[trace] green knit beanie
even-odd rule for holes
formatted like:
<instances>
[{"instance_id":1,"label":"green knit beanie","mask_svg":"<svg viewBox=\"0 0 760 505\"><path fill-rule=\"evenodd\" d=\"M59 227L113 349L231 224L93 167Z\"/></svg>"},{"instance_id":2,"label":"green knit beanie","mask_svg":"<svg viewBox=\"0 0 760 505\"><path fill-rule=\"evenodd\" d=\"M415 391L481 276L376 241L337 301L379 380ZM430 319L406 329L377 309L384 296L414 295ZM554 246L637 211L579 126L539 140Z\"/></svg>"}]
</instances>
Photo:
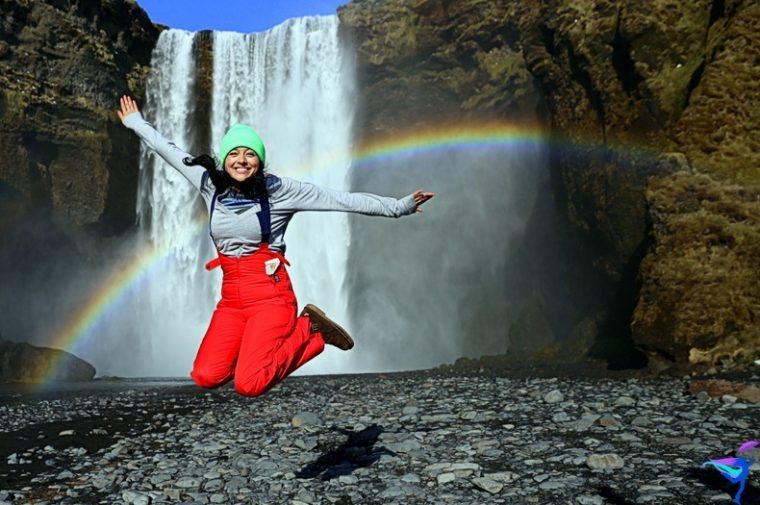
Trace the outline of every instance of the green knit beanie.
<instances>
[{"instance_id":1,"label":"green knit beanie","mask_svg":"<svg viewBox=\"0 0 760 505\"><path fill-rule=\"evenodd\" d=\"M236 148L241 147L249 148L256 152L261 161L264 166L266 157L265 148L263 142L257 133L249 126L242 124L235 124L228 130L221 140L220 151L221 162L223 163L230 151Z\"/></svg>"}]
</instances>

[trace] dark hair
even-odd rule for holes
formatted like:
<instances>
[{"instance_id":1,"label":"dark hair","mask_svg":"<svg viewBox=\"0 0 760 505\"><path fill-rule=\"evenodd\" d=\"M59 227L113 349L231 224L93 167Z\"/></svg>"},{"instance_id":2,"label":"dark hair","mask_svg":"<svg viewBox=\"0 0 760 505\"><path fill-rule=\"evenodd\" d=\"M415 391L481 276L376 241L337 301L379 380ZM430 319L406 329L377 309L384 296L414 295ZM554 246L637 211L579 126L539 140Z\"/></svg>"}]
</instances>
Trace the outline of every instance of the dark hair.
<instances>
[{"instance_id":1,"label":"dark hair","mask_svg":"<svg viewBox=\"0 0 760 505\"><path fill-rule=\"evenodd\" d=\"M203 166L206 170L212 183L219 192L224 192L230 187L235 187L241 191L245 197L251 199L263 196L268 196L266 174L262 164L253 176L240 183L235 182L226 171L220 165L215 158L207 154L202 154L195 157L188 157L183 159L184 163L189 166L198 165Z\"/></svg>"}]
</instances>

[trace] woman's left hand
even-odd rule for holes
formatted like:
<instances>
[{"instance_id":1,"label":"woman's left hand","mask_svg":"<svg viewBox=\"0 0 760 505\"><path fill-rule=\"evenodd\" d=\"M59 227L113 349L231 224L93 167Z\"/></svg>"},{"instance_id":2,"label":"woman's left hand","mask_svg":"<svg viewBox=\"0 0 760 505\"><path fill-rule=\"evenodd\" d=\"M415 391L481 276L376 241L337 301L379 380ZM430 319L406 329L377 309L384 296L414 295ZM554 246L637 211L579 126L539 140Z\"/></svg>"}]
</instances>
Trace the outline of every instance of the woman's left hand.
<instances>
[{"instance_id":1,"label":"woman's left hand","mask_svg":"<svg viewBox=\"0 0 760 505\"><path fill-rule=\"evenodd\" d=\"M435 194L431 192L425 192L421 190L416 190L413 194L414 200L417 207L416 212L422 212L421 205L423 204L435 196Z\"/></svg>"}]
</instances>

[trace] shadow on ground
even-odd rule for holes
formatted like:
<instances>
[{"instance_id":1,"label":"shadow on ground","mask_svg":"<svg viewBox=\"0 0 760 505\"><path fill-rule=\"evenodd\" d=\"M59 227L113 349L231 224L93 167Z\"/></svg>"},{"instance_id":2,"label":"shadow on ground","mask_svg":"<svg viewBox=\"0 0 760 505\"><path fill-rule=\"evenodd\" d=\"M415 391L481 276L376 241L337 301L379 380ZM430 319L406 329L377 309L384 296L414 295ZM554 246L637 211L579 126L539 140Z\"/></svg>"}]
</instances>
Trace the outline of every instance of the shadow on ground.
<instances>
[{"instance_id":1,"label":"shadow on ground","mask_svg":"<svg viewBox=\"0 0 760 505\"><path fill-rule=\"evenodd\" d=\"M604 503L610 505L633 505L636 503L629 500L608 486L602 486L597 489L598 494L604 499Z\"/></svg>"},{"instance_id":2,"label":"shadow on ground","mask_svg":"<svg viewBox=\"0 0 760 505\"><path fill-rule=\"evenodd\" d=\"M348 475L358 468L367 467L378 461L382 455L396 456L395 453L383 447L374 447L384 429L376 424L357 432L352 430L334 427L333 430L348 436L348 440L336 448L327 450L315 461L307 465L296 474L298 478L307 479L319 478L324 481L333 479L342 475Z\"/></svg>"}]
</instances>

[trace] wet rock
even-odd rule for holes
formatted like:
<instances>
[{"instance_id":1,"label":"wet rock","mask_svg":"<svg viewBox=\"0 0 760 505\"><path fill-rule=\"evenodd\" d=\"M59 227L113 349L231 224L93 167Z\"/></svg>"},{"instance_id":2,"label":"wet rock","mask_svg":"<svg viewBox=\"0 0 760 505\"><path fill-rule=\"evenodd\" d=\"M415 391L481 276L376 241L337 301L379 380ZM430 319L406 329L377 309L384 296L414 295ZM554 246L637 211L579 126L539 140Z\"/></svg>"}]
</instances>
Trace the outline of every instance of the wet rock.
<instances>
[{"instance_id":1,"label":"wet rock","mask_svg":"<svg viewBox=\"0 0 760 505\"><path fill-rule=\"evenodd\" d=\"M604 501L601 496L595 495L580 495L575 498L575 501L580 505L603 505Z\"/></svg>"},{"instance_id":2,"label":"wet rock","mask_svg":"<svg viewBox=\"0 0 760 505\"><path fill-rule=\"evenodd\" d=\"M543 396L545 402L550 404L559 403L564 400L564 395L558 390L554 390Z\"/></svg>"},{"instance_id":3,"label":"wet rock","mask_svg":"<svg viewBox=\"0 0 760 505\"><path fill-rule=\"evenodd\" d=\"M402 414L405 415L417 415L419 412L419 408L415 406L405 406L402 410Z\"/></svg>"},{"instance_id":4,"label":"wet rock","mask_svg":"<svg viewBox=\"0 0 760 505\"><path fill-rule=\"evenodd\" d=\"M436 475L436 479L439 484L443 484L454 481L456 479L456 475L452 472L446 472Z\"/></svg>"},{"instance_id":5,"label":"wet rock","mask_svg":"<svg viewBox=\"0 0 760 505\"><path fill-rule=\"evenodd\" d=\"M621 396L616 399L614 404L615 406L624 407L629 407L634 406L636 405L636 401L632 398L628 396Z\"/></svg>"},{"instance_id":6,"label":"wet rock","mask_svg":"<svg viewBox=\"0 0 760 505\"><path fill-rule=\"evenodd\" d=\"M139 492L131 491L127 490L122 493L122 499L126 502L131 505L147 505L151 503L151 499L149 495Z\"/></svg>"},{"instance_id":7,"label":"wet rock","mask_svg":"<svg viewBox=\"0 0 760 505\"><path fill-rule=\"evenodd\" d=\"M597 469L608 470L619 469L624 466L624 460L619 455L612 453L606 454L595 454L589 455L586 461L587 466L592 469Z\"/></svg>"},{"instance_id":8,"label":"wet rock","mask_svg":"<svg viewBox=\"0 0 760 505\"><path fill-rule=\"evenodd\" d=\"M310 412L300 412L293 417L290 424L294 427L300 427L312 425L317 425L321 423L319 416L314 413Z\"/></svg>"},{"instance_id":9,"label":"wet rock","mask_svg":"<svg viewBox=\"0 0 760 505\"><path fill-rule=\"evenodd\" d=\"M642 415L638 415L631 421L631 425L633 426L642 427L649 427L653 425L652 421L649 417Z\"/></svg>"},{"instance_id":10,"label":"wet rock","mask_svg":"<svg viewBox=\"0 0 760 505\"><path fill-rule=\"evenodd\" d=\"M200 488L201 480L195 477L183 476L178 479L174 482L174 486L184 489L195 489Z\"/></svg>"},{"instance_id":11,"label":"wet rock","mask_svg":"<svg viewBox=\"0 0 760 505\"><path fill-rule=\"evenodd\" d=\"M616 418L613 415L605 414L598 419L598 423L602 426L608 427L621 426L622 423Z\"/></svg>"},{"instance_id":12,"label":"wet rock","mask_svg":"<svg viewBox=\"0 0 760 505\"><path fill-rule=\"evenodd\" d=\"M485 477L481 477L472 479L473 484L477 487L492 494L497 494L503 489L504 485L501 483Z\"/></svg>"}]
</instances>

